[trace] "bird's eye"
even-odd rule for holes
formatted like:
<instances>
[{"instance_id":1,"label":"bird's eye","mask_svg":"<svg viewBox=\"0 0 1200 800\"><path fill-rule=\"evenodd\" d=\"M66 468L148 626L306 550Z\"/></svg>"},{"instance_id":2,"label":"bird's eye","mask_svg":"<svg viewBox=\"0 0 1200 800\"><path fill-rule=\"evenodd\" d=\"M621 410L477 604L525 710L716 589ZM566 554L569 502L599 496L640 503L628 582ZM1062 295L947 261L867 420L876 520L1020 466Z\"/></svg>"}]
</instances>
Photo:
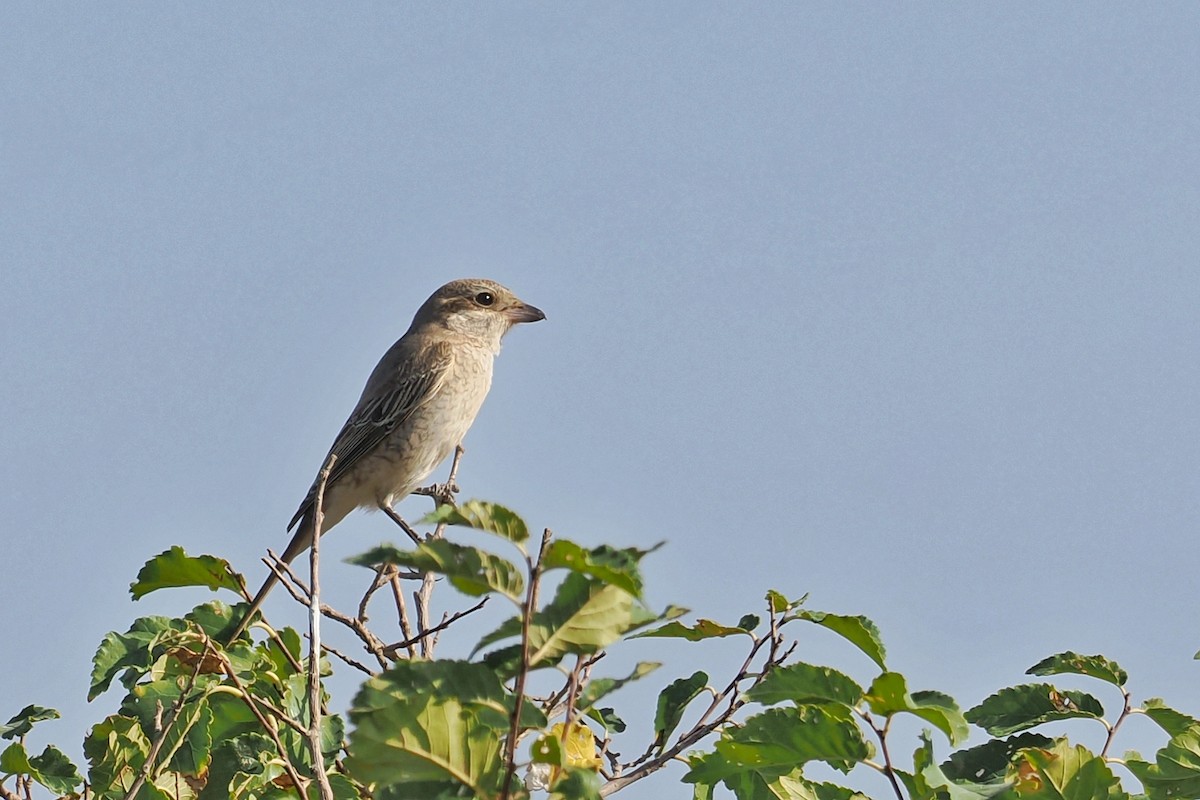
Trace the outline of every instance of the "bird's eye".
<instances>
[{"instance_id":1,"label":"bird's eye","mask_svg":"<svg viewBox=\"0 0 1200 800\"><path fill-rule=\"evenodd\" d=\"M474 297L477 303L483 306L491 306L495 299L493 294L489 292L480 292Z\"/></svg>"}]
</instances>

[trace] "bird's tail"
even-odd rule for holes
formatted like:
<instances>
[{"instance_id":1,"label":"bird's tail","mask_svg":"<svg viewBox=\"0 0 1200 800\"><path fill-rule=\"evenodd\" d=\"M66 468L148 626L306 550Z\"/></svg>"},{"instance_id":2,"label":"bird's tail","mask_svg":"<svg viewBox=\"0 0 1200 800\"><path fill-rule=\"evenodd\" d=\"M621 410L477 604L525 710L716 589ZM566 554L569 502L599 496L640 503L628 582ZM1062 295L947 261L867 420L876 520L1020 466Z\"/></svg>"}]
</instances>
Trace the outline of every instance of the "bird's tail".
<instances>
[{"instance_id":1,"label":"bird's tail","mask_svg":"<svg viewBox=\"0 0 1200 800\"><path fill-rule=\"evenodd\" d=\"M280 558L285 563L289 564L299 555L309 549L312 539L312 514L311 510L297 519L298 524L294 523L295 533ZM271 572L251 602L249 607L239 623L227 640L229 644L242 635L249 626L255 614L259 611L269 592L280 581L275 573Z\"/></svg>"}]
</instances>

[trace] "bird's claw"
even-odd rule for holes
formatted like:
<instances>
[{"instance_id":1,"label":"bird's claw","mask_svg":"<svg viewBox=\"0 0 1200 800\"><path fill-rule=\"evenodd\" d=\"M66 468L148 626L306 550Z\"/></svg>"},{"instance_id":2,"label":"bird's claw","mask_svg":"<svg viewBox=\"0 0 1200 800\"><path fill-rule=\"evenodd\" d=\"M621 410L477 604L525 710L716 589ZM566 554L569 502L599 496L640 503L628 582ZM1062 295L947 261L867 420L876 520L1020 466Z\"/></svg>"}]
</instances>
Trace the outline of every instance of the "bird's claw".
<instances>
[{"instance_id":1,"label":"bird's claw","mask_svg":"<svg viewBox=\"0 0 1200 800\"><path fill-rule=\"evenodd\" d=\"M438 505L444 505L457 506L454 495L460 492L460 488L455 481L449 481L445 483L436 483L424 488L415 490L414 494L421 494L433 498Z\"/></svg>"}]
</instances>

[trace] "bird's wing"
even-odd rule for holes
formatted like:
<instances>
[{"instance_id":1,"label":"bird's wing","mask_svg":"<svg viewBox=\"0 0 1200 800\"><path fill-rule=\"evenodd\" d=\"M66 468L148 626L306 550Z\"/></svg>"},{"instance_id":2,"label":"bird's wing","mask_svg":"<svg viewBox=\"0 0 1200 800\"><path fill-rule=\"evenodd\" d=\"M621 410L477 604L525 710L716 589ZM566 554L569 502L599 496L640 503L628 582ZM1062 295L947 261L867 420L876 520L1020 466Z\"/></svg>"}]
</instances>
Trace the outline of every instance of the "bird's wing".
<instances>
[{"instance_id":1,"label":"bird's wing","mask_svg":"<svg viewBox=\"0 0 1200 800\"><path fill-rule=\"evenodd\" d=\"M452 360L452 346L444 342L398 358L400 342L384 357L369 380L363 396L335 439L329 453L337 456L327 482L331 486L378 446L417 409L435 395L442 385ZM289 531L313 505L317 487L315 483L289 525Z\"/></svg>"}]
</instances>

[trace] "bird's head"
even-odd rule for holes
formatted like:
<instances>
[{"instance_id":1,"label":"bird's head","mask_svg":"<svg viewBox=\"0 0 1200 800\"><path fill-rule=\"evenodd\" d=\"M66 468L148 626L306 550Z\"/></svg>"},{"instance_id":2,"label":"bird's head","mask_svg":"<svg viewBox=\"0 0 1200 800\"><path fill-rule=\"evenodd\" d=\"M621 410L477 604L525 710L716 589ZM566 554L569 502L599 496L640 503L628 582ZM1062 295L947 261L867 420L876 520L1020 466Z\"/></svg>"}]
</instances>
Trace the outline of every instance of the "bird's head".
<instances>
[{"instance_id":1,"label":"bird's head","mask_svg":"<svg viewBox=\"0 0 1200 800\"><path fill-rule=\"evenodd\" d=\"M428 324L439 325L457 333L482 340L498 350L501 337L517 323L542 321L546 317L541 310L522 301L507 288L491 280L474 278L451 281L440 288L419 308L413 322L413 329Z\"/></svg>"}]
</instances>

